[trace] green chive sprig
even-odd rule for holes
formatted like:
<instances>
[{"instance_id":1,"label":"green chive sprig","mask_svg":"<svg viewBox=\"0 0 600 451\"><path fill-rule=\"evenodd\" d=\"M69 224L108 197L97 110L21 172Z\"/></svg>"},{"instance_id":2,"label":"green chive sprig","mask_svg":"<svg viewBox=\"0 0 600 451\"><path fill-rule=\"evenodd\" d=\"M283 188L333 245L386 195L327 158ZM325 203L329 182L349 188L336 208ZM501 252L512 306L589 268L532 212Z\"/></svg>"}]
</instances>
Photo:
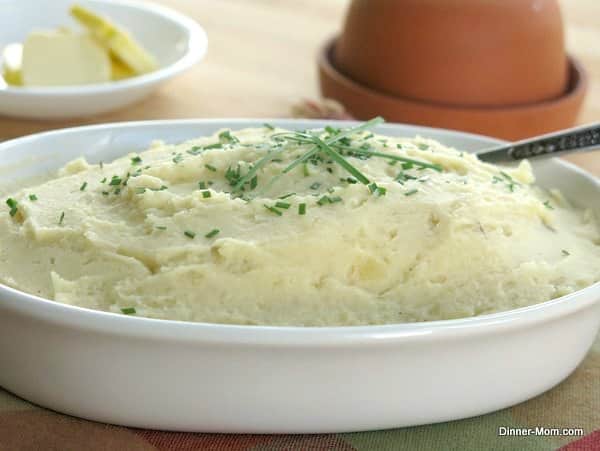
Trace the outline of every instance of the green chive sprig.
<instances>
[{"instance_id":1,"label":"green chive sprig","mask_svg":"<svg viewBox=\"0 0 600 451\"><path fill-rule=\"evenodd\" d=\"M18 203L15 199L11 198L6 199L6 203L10 209L9 213L11 217L13 217L17 214L18 210Z\"/></svg>"},{"instance_id":2,"label":"green chive sprig","mask_svg":"<svg viewBox=\"0 0 600 451\"><path fill-rule=\"evenodd\" d=\"M206 238L210 238L209 239L214 237L220 233L220 230L218 229L213 229L205 235Z\"/></svg>"},{"instance_id":3,"label":"green chive sprig","mask_svg":"<svg viewBox=\"0 0 600 451\"><path fill-rule=\"evenodd\" d=\"M275 207L264 204L264 207L269 211L274 214L278 216L282 216L283 214L281 211L276 208Z\"/></svg>"}]
</instances>

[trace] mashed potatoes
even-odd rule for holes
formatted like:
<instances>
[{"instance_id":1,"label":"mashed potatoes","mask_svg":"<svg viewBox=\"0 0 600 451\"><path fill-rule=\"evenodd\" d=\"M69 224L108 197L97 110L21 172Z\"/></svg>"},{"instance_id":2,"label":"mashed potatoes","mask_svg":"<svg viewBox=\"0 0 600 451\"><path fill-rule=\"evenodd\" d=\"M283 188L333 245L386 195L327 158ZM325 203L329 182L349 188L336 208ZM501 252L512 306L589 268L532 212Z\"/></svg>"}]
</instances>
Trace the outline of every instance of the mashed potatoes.
<instances>
[{"instance_id":1,"label":"mashed potatoes","mask_svg":"<svg viewBox=\"0 0 600 451\"><path fill-rule=\"evenodd\" d=\"M534 178L527 161L515 169L504 169L481 162L475 157L425 139L400 139L374 135L367 130L343 137L340 130L328 129L320 139L267 127L222 133L177 145L154 144L151 149L100 165L89 165L83 158L69 163L52 181L12 194L0 219L0 281L17 289L64 303L112 312L157 318L234 324L324 326L378 324L458 318L511 309L552 299L600 280L600 230L592 212L574 208L557 192L547 192L532 185Z\"/></svg>"}]
</instances>

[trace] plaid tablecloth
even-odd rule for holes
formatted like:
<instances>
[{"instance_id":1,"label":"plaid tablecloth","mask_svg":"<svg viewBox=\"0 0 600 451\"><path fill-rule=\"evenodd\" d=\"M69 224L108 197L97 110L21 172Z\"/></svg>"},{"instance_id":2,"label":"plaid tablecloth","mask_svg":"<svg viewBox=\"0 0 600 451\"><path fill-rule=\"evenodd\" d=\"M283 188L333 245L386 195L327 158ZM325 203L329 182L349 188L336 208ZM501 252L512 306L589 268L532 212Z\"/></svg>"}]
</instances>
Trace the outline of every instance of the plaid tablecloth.
<instances>
[{"instance_id":1,"label":"plaid tablecloth","mask_svg":"<svg viewBox=\"0 0 600 451\"><path fill-rule=\"evenodd\" d=\"M433 425L372 432L320 435L232 435L160 432L119 427L86 421L52 412L33 405L0 389L0 451L21 451L38 450L42 451L151 450L329 450L408 450L412 451L459 450L469 451L504 450L536 451L561 449L571 451L584 451L600 450L600 336L585 360L571 376L557 387L534 399L511 408L487 415L464 420ZM498 436L500 428L583 428L584 436L557 436Z\"/></svg>"}]
</instances>

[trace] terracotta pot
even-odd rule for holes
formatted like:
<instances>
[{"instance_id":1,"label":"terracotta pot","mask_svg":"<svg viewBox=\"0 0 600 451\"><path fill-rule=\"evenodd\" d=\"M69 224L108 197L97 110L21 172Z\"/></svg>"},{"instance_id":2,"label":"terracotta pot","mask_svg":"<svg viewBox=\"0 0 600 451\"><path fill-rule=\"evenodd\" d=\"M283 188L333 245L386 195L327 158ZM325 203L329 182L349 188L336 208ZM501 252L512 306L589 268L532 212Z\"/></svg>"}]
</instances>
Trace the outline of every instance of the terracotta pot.
<instances>
[{"instance_id":1,"label":"terracotta pot","mask_svg":"<svg viewBox=\"0 0 600 451\"><path fill-rule=\"evenodd\" d=\"M567 57L564 48L563 28L559 6L557 0L353 0L349 9L343 30L335 47L333 58L337 68L352 79L380 92L409 99L430 101L439 104L471 106L502 106L527 104L557 98L564 94L568 81Z\"/></svg>"},{"instance_id":2,"label":"terracotta pot","mask_svg":"<svg viewBox=\"0 0 600 451\"><path fill-rule=\"evenodd\" d=\"M469 107L453 106L413 100L386 94L372 89L351 79L338 70L332 63L332 54L335 41L329 41L323 48L319 57L319 72L322 95L340 101L353 116L359 119L367 119L380 115L390 121L424 125L469 131L511 140L516 140L568 127L573 125L584 98L588 83L586 73L576 59L569 58L569 81L565 93L558 98L524 105L508 107Z\"/></svg>"}]
</instances>

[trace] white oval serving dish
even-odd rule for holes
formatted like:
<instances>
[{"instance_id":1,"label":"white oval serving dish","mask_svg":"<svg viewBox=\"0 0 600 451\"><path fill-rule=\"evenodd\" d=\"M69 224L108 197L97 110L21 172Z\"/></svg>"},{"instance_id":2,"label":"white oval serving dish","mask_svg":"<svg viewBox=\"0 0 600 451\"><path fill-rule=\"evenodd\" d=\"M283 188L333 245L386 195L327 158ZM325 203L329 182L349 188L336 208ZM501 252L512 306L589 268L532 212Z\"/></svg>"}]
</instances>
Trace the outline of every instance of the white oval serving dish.
<instances>
[{"instance_id":1,"label":"white oval serving dish","mask_svg":"<svg viewBox=\"0 0 600 451\"><path fill-rule=\"evenodd\" d=\"M0 16L4 19L0 28L0 49L13 42L22 42L31 31L38 29L52 29L64 26L80 28L69 16L69 7L76 3L110 17L118 24L128 29L137 40L158 59L159 67L157 71L128 79L99 84L59 87L16 87L7 85L0 74L0 115L37 119L58 119L98 114L121 108L142 99L166 81L194 65L204 57L207 47L207 35L195 21L175 11L149 2L137 0L0 0Z\"/></svg>"},{"instance_id":2,"label":"white oval serving dish","mask_svg":"<svg viewBox=\"0 0 600 451\"><path fill-rule=\"evenodd\" d=\"M32 402L71 415L104 422L144 428L187 431L267 433L316 433L367 430L433 423L479 415L519 403L548 390L568 376L586 355L600 327L600 283L570 295L526 308L467 319L395 325L325 328L237 326L155 320L100 312L60 304L0 286L0 386ZM147 147L153 139L177 142L213 132L222 127L237 129L262 124L265 120L193 120L110 124L43 133L0 144L0 172L3 184L45 173L82 154L92 162L105 161ZM600 182L567 162L551 159L533 164L541 186L557 187L578 203L600 209ZM488 138L456 132L389 124L375 129L383 134L413 136L418 133L470 152L499 142ZM298 129L322 127L332 121L272 120L273 125Z\"/></svg>"}]
</instances>

